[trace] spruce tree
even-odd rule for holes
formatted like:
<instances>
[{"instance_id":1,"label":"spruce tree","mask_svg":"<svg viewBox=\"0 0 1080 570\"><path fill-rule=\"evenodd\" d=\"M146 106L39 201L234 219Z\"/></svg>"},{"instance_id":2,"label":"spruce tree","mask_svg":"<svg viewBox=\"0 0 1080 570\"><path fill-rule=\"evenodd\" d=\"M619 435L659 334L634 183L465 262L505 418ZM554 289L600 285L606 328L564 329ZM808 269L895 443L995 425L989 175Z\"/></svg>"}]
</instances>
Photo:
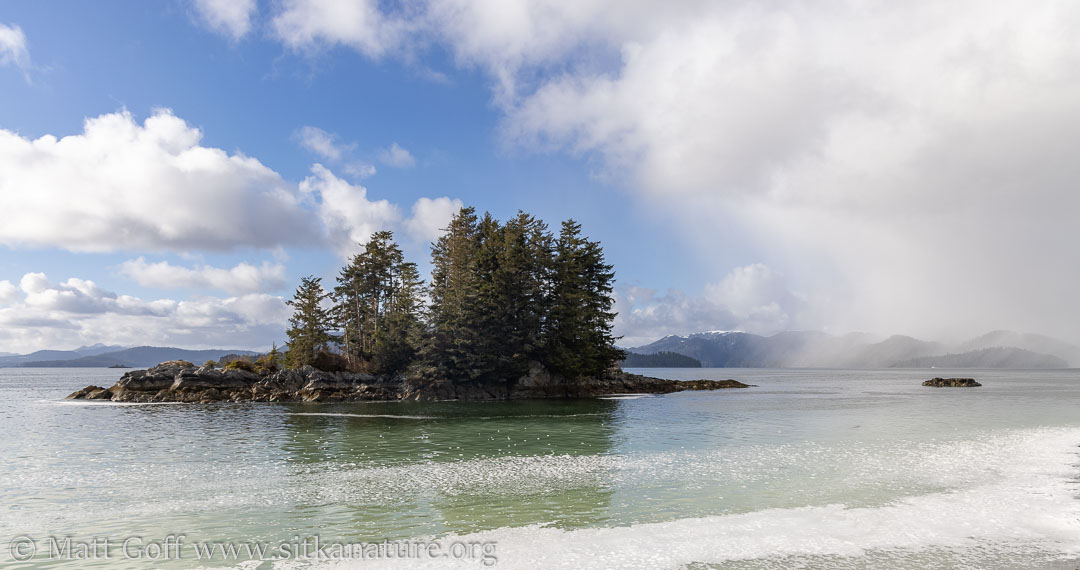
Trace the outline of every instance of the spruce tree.
<instances>
[{"instance_id":1,"label":"spruce tree","mask_svg":"<svg viewBox=\"0 0 1080 570\"><path fill-rule=\"evenodd\" d=\"M326 348L327 344L335 339L330 333L332 323L327 310L323 308L322 303L329 296L323 289L320 278L309 276L303 278L292 300L286 302L293 307L293 316L289 319L290 326L286 332L289 339L285 363L290 367L297 367L314 363L317 352Z\"/></svg>"},{"instance_id":2,"label":"spruce tree","mask_svg":"<svg viewBox=\"0 0 1080 570\"><path fill-rule=\"evenodd\" d=\"M468 375L471 355L464 337L473 326L466 321L466 298L475 294L476 283L475 266L478 250L478 221L474 208L467 207L461 209L454 217L444 232L432 246L432 277L430 287L431 302L429 316L430 337L422 350L423 361L435 375L447 378L460 378Z\"/></svg>"},{"instance_id":3,"label":"spruce tree","mask_svg":"<svg viewBox=\"0 0 1080 570\"><path fill-rule=\"evenodd\" d=\"M600 375L623 357L612 337L614 271L605 261L601 245L582 236L580 225L572 220L563 223L557 240L543 222L523 212L503 224L487 213L480 219L473 208L461 208L432 247L432 275L430 289L426 289L415 264L407 261L389 231L376 232L340 273L333 294L333 309L328 312L321 305L327 297L318 278L305 277L291 302L295 312L290 322L287 362L292 367L314 362L317 352L331 342L339 342L350 369L393 375L420 360L423 374L456 382L511 383L528 371L529 362L535 360L568 379ZM426 312L423 298L428 291L431 299Z\"/></svg>"},{"instance_id":4,"label":"spruce tree","mask_svg":"<svg viewBox=\"0 0 1080 570\"><path fill-rule=\"evenodd\" d=\"M422 286L415 264L406 262L399 246L394 242L392 232L381 231L373 234L360 253L351 258L349 265L340 272L334 294L336 324L341 333L343 348L352 369L391 374L403 368L412 357L418 343Z\"/></svg>"},{"instance_id":5,"label":"spruce tree","mask_svg":"<svg viewBox=\"0 0 1080 570\"><path fill-rule=\"evenodd\" d=\"M339 341L349 368L355 370L359 368L361 337L360 325L363 313L360 297L360 280L355 277L362 272L363 262L358 255L350 258L349 264L340 270L337 280L337 284L332 293L333 305L331 313L334 328L339 332Z\"/></svg>"},{"instance_id":6,"label":"spruce tree","mask_svg":"<svg viewBox=\"0 0 1080 570\"><path fill-rule=\"evenodd\" d=\"M545 308L545 281L550 265L551 237L543 223L524 213L501 225L489 212L477 221L471 245L471 276L461 289L460 309L452 323L453 339L456 379L473 380L485 383L511 383L528 371L529 361L539 357Z\"/></svg>"},{"instance_id":7,"label":"spruce tree","mask_svg":"<svg viewBox=\"0 0 1080 570\"><path fill-rule=\"evenodd\" d=\"M616 348L611 331L615 314L612 310L614 274L613 267L605 262L602 249L598 242L589 241L581 235L581 226L573 220L563 222L559 237L556 242L550 306L546 334L545 362L550 369L569 378L598 376L624 357L622 351Z\"/></svg>"},{"instance_id":8,"label":"spruce tree","mask_svg":"<svg viewBox=\"0 0 1080 570\"><path fill-rule=\"evenodd\" d=\"M549 277L551 262L551 237L543 223L520 211L517 216L502 226L488 248L493 259L493 268L486 276L485 301L482 305L487 313L486 333L491 339L489 348L495 356L490 364L493 374L502 379L515 379L527 372L529 361L540 358L542 330L547 310L546 283Z\"/></svg>"},{"instance_id":9,"label":"spruce tree","mask_svg":"<svg viewBox=\"0 0 1080 570\"><path fill-rule=\"evenodd\" d=\"M422 338L422 310L423 282L414 263L404 261L399 249L394 244L391 250L392 263L386 290L383 297L383 309L379 328L374 334L374 341L370 358L372 372L379 374L393 374L403 371L415 357Z\"/></svg>"},{"instance_id":10,"label":"spruce tree","mask_svg":"<svg viewBox=\"0 0 1080 570\"><path fill-rule=\"evenodd\" d=\"M505 302L508 292L501 288L500 264L503 247L503 228L488 212L478 221L475 241L472 286L465 290L456 342L467 379L488 382L505 380L511 362L514 339L506 326Z\"/></svg>"}]
</instances>

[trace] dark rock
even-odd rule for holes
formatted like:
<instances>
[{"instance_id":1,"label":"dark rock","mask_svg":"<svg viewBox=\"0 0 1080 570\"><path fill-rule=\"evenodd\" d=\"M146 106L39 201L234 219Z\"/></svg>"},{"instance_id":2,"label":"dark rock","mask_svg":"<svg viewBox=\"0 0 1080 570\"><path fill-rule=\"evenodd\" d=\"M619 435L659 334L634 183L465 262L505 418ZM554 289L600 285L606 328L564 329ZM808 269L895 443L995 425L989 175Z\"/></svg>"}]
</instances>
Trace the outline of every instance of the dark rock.
<instances>
[{"instance_id":1,"label":"dark rock","mask_svg":"<svg viewBox=\"0 0 1080 570\"><path fill-rule=\"evenodd\" d=\"M197 367L191 362L179 360L163 362L149 369L145 372L149 375L165 376L174 379L181 371L190 370L195 370Z\"/></svg>"},{"instance_id":2,"label":"dark rock","mask_svg":"<svg viewBox=\"0 0 1080 570\"><path fill-rule=\"evenodd\" d=\"M296 370L283 370L271 374L257 382L254 389L265 393L280 392L295 392L300 390L307 382L303 376Z\"/></svg>"},{"instance_id":3,"label":"dark rock","mask_svg":"<svg viewBox=\"0 0 1080 570\"><path fill-rule=\"evenodd\" d=\"M202 403L210 403L220 401L224 398L223 394L218 390L214 388L210 388L202 391L201 390L199 402Z\"/></svg>"},{"instance_id":4,"label":"dark rock","mask_svg":"<svg viewBox=\"0 0 1080 570\"><path fill-rule=\"evenodd\" d=\"M135 391L156 391L167 388L174 383L175 373L168 374L161 370L152 373L146 370L136 370L124 374L116 385L119 389Z\"/></svg>"},{"instance_id":5,"label":"dark rock","mask_svg":"<svg viewBox=\"0 0 1080 570\"><path fill-rule=\"evenodd\" d=\"M375 385L361 384L353 394L356 400L381 401L405 399L400 389L400 384L395 386L391 385Z\"/></svg>"},{"instance_id":6,"label":"dark rock","mask_svg":"<svg viewBox=\"0 0 1080 570\"><path fill-rule=\"evenodd\" d=\"M517 381L515 385L511 388L509 397L516 398L542 398L563 397L567 395L566 379L560 376L552 374L538 362L532 361L530 365L529 371Z\"/></svg>"},{"instance_id":7,"label":"dark rock","mask_svg":"<svg viewBox=\"0 0 1080 570\"><path fill-rule=\"evenodd\" d=\"M165 400L158 395L168 391L164 390L158 392L127 390L121 389L114 385L112 389L113 393L112 400L118 402L135 402L142 403L160 401L173 401L173 399Z\"/></svg>"},{"instance_id":8,"label":"dark rock","mask_svg":"<svg viewBox=\"0 0 1080 570\"><path fill-rule=\"evenodd\" d=\"M170 387L170 391L211 390L231 390L248 388L250 384L242 379L236 377L232 375L217 373L213 374L200 375L192 373L181 373Z\"/></svg>"},{"instance_id":9,"label":"dark rock","mask_svg":"<svg viewBox=\"0 0 1080 570\"><path fill-rule=\"evenodd\" d=\"M317 375L312 375L308 383L304 386L303 391L331 390L338 391L352 391L359 387L360 382L356 382L349 378L343 378L336 375L325 373L320 373Z\"/></svg>"},{"instance_id":10,"label":"dark rock","mask_svg":"<svg viewBox=\"0 0 1080 570\"><path fill-rule=\"evenodd\" d=\"M113 396L112 392L110 390L102 388L102 389L95 390L86 395L86 400L97 400L104 401L111 400Z\"/></svg>"},{"instance_id":11,"label":"dark rock","mask_svg":"<svg viewBox=\"0 0 1080 570\"><path fill-rule=\"evenodd\" d=\"M601 378L587 379L567 384L568 395L575 397L585 397L616 394L641 393L663 394L689 390L710 390L734 388L745 388L754 386L731 380L704 380L682 381L661 379L632 374L619 371L615 373L610 373Z\"/></svg>"},{"instance_id":12,"label":"dark rock","mask_svg":"<svg viewBox=\"0 0 1080 570\"><path fill-rule=\"evenodd\" d=\"M90 394L95 394L102 391L108 391L103 388L91 385L76 391L66 397L66 399L76 400L79 399L89 399Z\"/></svg>"},{"instance_id":13,"label":"dark rock","mask_svg":"<svg viewBox=\"0 0 1080 570\"><path fill-rule=\"evenodd\" d=\"M924 386L939 387L978 387L982 385L972 378L943 378L937 377L930 380L925 381L921 384Z\"/></svg>"},{"instance_id":14,"label":"dark rock","mask_svg":"<svg viewBox=\"0 0 1080 570\"><path fill-rule=\"evenodd\" d=\"M400 390L402 400L414 400L418 401L437 400L451 400L458 399L454 385L449 380L443 379L437 379L417 378L407 378L402 382Z\"/></svg>"},{"instance_id":15,"label":"dark rock","mask_svg":"<svg viewBox=\"0 0 1080 570\"><path fill-rule=\"evenodd\" d=\"M328 392L321 390L306 390L306 388L301 397L302 401L307 402L320 402L328 400Z\"/></svg>"},{"instance_id":16,"label":"dark rock","mask_svg":"<svg viewBox=\"0 0 1080 570\"><path fill-rule=\"evenodd\" d=\"M231 369L224 372L224 376L225 380L233 384L238 384L244 387L249 387L262 380L261 376L255 373L240 369Z\"/></svg>"}]
</instances>

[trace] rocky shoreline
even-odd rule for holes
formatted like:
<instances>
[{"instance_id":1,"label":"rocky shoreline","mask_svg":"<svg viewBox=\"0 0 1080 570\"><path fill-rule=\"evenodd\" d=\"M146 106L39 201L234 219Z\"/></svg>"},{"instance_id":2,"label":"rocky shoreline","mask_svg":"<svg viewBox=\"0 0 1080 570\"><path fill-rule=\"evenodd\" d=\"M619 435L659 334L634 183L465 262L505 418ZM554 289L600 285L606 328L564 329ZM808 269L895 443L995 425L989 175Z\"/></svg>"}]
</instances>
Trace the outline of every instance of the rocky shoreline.
<instances>
[{"instance_id":1,"label":"rocky shoreline","mask_svg":"<svg viewBox=\"0 0 1080 570\"><path fill-rule=\"evenodd\" d=\"M491 384L457 383L402 377L385 377L349 372L326 372L307 366L297 369L258 373L237 368L223 369L207 366L199 367L187 361L169 361L147 369L127 372L111 387L88 386L69 395L66 399L123 402L181 402L198 403L225 402L311 402L376 401L490 400L592 397L605 395L638 393L661 394L689 390L708 390L751 387L735 380L709 380L677 381L654 378L613 370L601 377L570 381L549 373L536 363L531 367L529 373L512 383Z\"/></svg>"},{"instance_id":2,"label":"rocky shoreline","mask_svg":"<svg viewBox=\"0 0 1080 570\"><path fill-rule=\"evenodd\" d=\"M971 378L943 378L937 377L930 380L925 381L921 384L924 386L937 387L981 387L980 383Z\"/></svg>"}]
</instances>

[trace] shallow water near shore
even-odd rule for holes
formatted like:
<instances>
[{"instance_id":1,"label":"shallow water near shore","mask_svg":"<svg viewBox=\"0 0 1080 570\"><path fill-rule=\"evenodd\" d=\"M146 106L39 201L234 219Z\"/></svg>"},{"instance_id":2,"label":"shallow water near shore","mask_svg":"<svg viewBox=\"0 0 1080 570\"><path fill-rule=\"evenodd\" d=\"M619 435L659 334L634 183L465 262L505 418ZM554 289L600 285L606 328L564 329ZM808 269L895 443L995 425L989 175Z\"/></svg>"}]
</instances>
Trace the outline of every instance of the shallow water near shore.
<instances>
[{"instance_id":1,"label":"shallow water near shore","mask_svg":"<svg viewBox=\"0 0 1080 570\"><path fill-rule=\"evenodd\" d=\"M631 371L673 379L737 379L756 388L562 401L298 404L126 405L62 402L63 396L88 384L111 385L123 371L100 369L0 369L0 520L1 562L12 560L5 544L16 536L126 539L138 535L149 541L184 533L186 541L282 542L317 534L323 542L359 542L452 536L495 543L498 568L751 568L770 567L1073 568L1080 551L1080 371L645 369ZM353 562L199 562L186 552L182 560L83 560L79 567L253 567L351 566ZM974 376L982 388L927 388L919 384L932 376ZM387 566L446 565L447 560L382 561ZM54 567L42 550L29 566ZM458 567L483 567L475 560L458 562Z\"/></svg>"}]
</instances>

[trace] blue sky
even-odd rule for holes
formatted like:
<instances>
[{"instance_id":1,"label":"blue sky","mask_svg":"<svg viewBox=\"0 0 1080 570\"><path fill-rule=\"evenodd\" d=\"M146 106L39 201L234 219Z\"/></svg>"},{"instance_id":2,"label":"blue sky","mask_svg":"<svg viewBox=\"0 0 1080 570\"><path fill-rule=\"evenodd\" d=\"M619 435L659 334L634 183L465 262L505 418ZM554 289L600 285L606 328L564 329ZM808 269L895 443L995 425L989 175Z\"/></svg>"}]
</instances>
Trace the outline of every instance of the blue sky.
<instances>
[{"instance_id":1,"label":"blue sky","mask_svg":"<svg viewBox=\"0 0 1080 570\"><path fill-rule=\"evenodd\" d=\"M1073 313L1059 309L1080 276L1067 230L1075 177L1068 157L1031 148L1063 148L1076 141L1076 74L1068 63L1080 51L1068 30L1075 9L1063 2L1033 10L1018 2L960 4L937 14L921 2L899 11L840 2L812 12L795 3L620 2L286 1L177 0L165 2L9 2L0 7L0 202L10 218L0 238L0 352L98 343L262 348L283 338L284 303L301 275L333 276L354 244L379 226L393 228L413 259L424 263L432 233L462 202L505 219L521 208L555 224L571 216L603 244L619 278L617 330L630 346L669 334L715 329L852 331L958 337L1003 327L1069 336ZM978 291L943 290L940 279L973 279ZM932 233L947 223L957 236L935 240Z\"/></svg>"}]
</instances>

